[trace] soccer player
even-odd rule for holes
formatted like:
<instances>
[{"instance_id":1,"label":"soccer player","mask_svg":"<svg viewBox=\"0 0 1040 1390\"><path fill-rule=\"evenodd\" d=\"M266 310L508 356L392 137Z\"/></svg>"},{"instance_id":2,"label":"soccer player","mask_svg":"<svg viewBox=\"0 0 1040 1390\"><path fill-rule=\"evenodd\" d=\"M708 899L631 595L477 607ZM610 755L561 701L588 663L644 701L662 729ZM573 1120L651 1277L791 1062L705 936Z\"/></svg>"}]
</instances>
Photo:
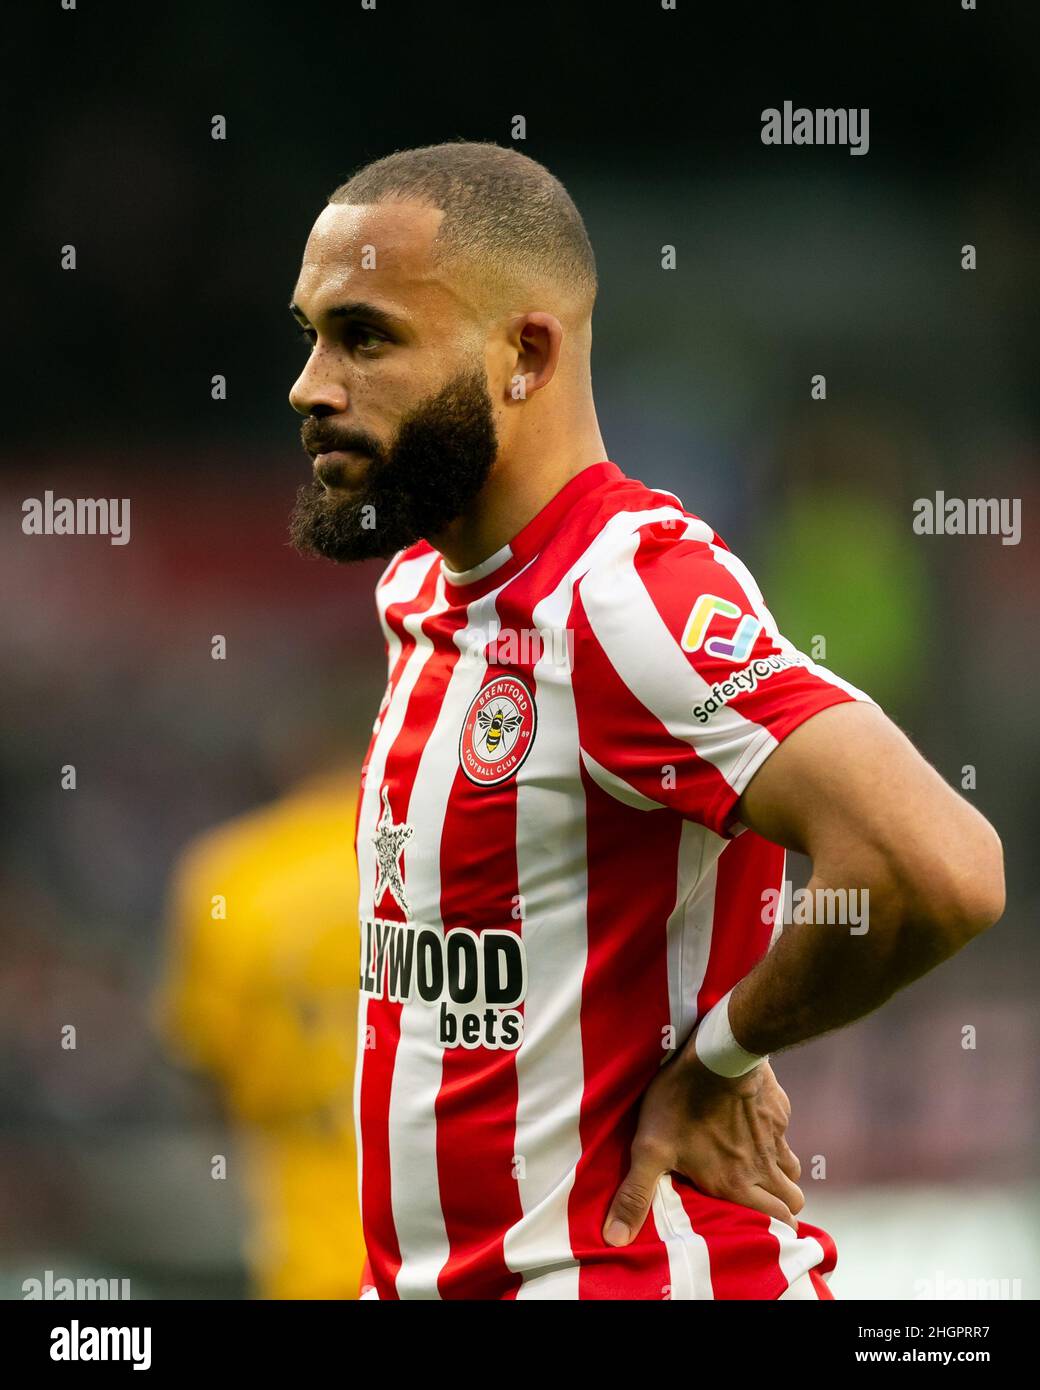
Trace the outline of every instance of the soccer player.
<instances>
[{"instance_id":1,"label":"soccer player","mask_svg":"<svg viewBox=\"0 0 1040 1390\"><path fill-rule=\"evenodd\" d=\"M364 1252L356 1195L355 1140L352 1105L358 953L356 906L345 894L356 887L351 846L357 766L305 778L275 802L228 821L194 839L176 864L169 896L169 933L162 977L152 997L152 1017L160 1036L176 1060L214 1081L241 1149L249 1225L245 1247L253 1292L262 1299L347 1299L357 1297Z\"/></svg>"},{"instance_id":2,"label":"soccer player","mask_svg":"<svg viewBox=\"0 0 1040 1390\"><path fill-rule=\"evenodd\" d=\"M998 919L1003 909L1002 846L988 823L942 781L868 697L796 651L780 633L751 575L707 523L609 460L598 426L589 371L596 263L581 217L558 179L513 149L462 141L394 153L361 169L333 193L309 234L291 306L310 351L290 394L315 475L300 491L290 527L296 548L338 561L390 557L376 591L389 678L364 768L357 829L361 938L356 1110L362 1219L375 1297L394 1298L700 1299L825 1297L835 1249L828 1234L800 1220L799 1163L783 1139L790 1108L766 1057L863 1016ZM816 921L782 925L769 908L783 883L785 846L811 856L813 897L868 894L869 930Z\"/></svg>"}]
</instances>

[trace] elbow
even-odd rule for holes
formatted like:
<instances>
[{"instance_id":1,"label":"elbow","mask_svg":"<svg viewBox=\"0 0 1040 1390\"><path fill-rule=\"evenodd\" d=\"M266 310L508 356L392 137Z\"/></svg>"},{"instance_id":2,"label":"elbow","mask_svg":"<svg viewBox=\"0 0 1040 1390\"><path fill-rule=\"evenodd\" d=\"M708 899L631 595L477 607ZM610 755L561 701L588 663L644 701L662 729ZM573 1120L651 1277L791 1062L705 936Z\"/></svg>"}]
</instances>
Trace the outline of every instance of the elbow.
<instances>
[{"instance_id":1,"label":"elbow","mask_svg":"<svg viewBox=\"0 0 1040 1390\"><path fill-rule=\"evenodd\" d=\"M962 889L955 907L955 917L962 933L968 939L988 929L999 921L1005 911L1006 897L1003 846L995 830L987 821L983 820L961 877Z\"/></svg>"},{"instance_id":2,"label":"elbow","mask_svg":"<svg viewBox=\"0 0 1040 1390\"><path fill-rule=\"evenodd\" d=\"M959 839L956 856L948 854L926 875L918 891L920 913L932 927L946 937L952 949L956 950L998 922L1004 913L1006 900L1003 848L998 835L991 825L980 816L972 834Z\"/></svg>"}]
</instances>

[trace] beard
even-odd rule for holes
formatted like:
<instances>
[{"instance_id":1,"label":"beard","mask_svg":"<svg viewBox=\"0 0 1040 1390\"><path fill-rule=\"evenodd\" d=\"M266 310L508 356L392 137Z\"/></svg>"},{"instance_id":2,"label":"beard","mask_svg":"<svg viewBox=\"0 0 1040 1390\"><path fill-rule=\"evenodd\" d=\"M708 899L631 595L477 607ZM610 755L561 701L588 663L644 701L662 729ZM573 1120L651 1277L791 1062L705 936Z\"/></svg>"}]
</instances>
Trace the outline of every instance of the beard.
<instances>
[{"instance_id":1,"label":"beard","mask_svg":"<svg viewBox=\"0 0 1040 1390\"><path fill-rule=\"evenodd\" d=\"M370 436L344 431L339 438L323 431L321 420L310 421L311 437L304 440L310 449L320 444L324 453L339 448L355 450L370 459L361 482L342 490L314 481L300 486L290 521L290 541L299 552L344 562L391 556L421 539L438 535L470 506L489 476L499 448L491 402L483 366L466 369L405 416L391 445L386 449ZM325 474L334 483L334 469Z\"/></svg>"}]
</instances>

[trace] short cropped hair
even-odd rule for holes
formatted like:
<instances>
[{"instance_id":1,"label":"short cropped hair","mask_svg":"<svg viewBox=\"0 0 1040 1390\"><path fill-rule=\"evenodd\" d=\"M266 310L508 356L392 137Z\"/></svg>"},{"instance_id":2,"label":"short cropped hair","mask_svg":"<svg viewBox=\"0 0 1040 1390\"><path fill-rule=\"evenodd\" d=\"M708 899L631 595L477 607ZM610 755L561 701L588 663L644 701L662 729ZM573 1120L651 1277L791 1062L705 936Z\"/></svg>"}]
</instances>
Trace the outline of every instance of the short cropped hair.
<instances>
[{"instance_id":1,"label":"short cropped hair","mask_svg":"<svg viewBox=\"0 0 1040 1390\"><path fill-rule=\"evenodd\" d=\"M461 261L477 271L484 304L490 314L502 312L509 301L526 290L555 290L582 315L591 315L598 285L595 258L583 219L562 183L543 165L516 150L488 142L457 141L397 151L363 166L329 195L328 204L358 204L413 200L441 209L445 214L434 242L434 259L439 263Z\"/></svg>"}]
</instances>

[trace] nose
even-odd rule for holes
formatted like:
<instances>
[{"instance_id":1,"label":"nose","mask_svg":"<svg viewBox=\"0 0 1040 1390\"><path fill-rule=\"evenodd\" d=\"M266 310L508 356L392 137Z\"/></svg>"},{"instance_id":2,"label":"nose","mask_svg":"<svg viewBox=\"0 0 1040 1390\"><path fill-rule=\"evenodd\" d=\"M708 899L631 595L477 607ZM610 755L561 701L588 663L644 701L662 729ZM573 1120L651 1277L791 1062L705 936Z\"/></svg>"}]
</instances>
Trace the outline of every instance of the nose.
<instances>
[{"instance_id":1,"label":"nose","mask_svg":"<svg viewBox=\"0 0 1040 1390\"><path fill-rule=\"evenodd\" d=\"M305 367L290 390L288 399L294 411L303 416L323 415L345 412L350 402L345 384L337 378L332 363L316 348L308 358Z\"/></svg>"}]
</instances>

